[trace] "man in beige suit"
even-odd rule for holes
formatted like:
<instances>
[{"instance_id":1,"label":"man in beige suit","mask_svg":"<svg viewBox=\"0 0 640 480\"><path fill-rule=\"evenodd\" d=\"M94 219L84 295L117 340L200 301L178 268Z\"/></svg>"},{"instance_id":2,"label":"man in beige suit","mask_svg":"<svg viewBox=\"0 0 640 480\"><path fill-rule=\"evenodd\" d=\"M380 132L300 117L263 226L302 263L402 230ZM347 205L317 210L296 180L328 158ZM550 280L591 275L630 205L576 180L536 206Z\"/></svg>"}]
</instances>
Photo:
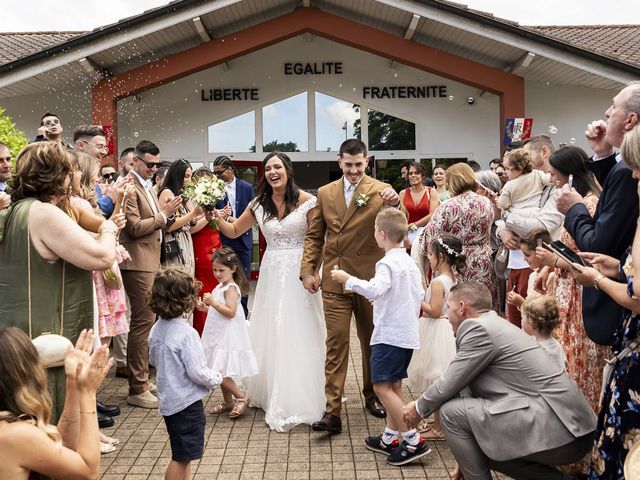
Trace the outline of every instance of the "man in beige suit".
<instances>
[{"instance_id":1,"label":"man in beige suit","mask_svg":"<svg viewBox=\"0 0 640 480\"><path fill-rule=\"evenodd\" d=\"M158 146L149 141L143 140L135 147L133 167L126 178L132 178L136 193L126 199L126 227L121 231L120 242L130 254L131 260L123 262L120 266L124 285L131 304L131 315L130 328L127 346L127 361L129 368L129 395L126 403L145 408L157 408L157 399L149 392L148 379L149 368L148 335L155 321L155 314L149 309L147 297L153 282L154 275L160 267L160 260L163 230L175 217L175 212L182 201L180 195L160 207L156 193L151 188L151 179L160 162Z\"/></svg>"},{"instance_id":2,"label":"man in beige suit","mask_svg":"<svg viewBox=\"0 0 640 480\"><path fill-rule=\"evenodd\" d=\"M305 288L315 294L321 286L325 319L327 329L325 375L326 411L322 419L311 426L314 430L340 433L342 429L341 418L342 397L348 365L350 326L352 313L355 317L357 330L362 352L363 390L367 407L374 416L382 417L387 416L384 408L373 392L370 376L370 340L373 329L372 306L366 298L344 290L341 284L331 279L330 270L335 266L360 278L372 278L375 273L375 263L384 256L384 251L378 247L374 235L374 221L379 210L386 205L401 208L398 196L390 186L366 175L365 170L368 163L366 146L358 139L349 139L340 146L339 161L344 177L319 189L312 220L305 238L304 253L301 264L300 277ZM321 285L317 271L324 261Z\"/></svg>"}]
</instances>

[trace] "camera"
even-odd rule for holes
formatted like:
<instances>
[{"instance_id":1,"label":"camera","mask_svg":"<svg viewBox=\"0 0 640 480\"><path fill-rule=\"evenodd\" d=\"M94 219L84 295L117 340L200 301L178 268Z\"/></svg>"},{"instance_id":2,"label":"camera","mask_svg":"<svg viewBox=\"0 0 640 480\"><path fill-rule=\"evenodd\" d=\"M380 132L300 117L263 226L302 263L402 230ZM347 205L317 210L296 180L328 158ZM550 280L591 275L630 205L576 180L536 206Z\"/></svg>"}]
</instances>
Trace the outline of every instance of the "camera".
<instances>
[{"instance_id":1,"label":"camera","mask_svg":"<svg viewBox=\"0 0 640 480\"><path fill-rule=\"evenodd\" d=\"M467 98L467 103L471 105L473 105L475 102L475 98L471 96Z\"/></svg>"}]
</instances>

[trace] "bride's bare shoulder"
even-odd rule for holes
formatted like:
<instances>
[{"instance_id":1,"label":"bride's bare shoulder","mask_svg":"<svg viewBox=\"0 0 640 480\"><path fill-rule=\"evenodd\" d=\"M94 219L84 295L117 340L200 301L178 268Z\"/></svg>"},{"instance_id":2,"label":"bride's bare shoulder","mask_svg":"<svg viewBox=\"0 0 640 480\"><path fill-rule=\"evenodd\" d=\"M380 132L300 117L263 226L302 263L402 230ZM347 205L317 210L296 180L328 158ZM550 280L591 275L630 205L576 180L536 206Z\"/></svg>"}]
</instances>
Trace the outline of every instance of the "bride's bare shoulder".
<instances>
[{"instance_id":1,"label":"bride's bare shoulder","mask_svg":"<svg viewBox=\"0 0 640 480\"><path fill-rule=\"evenodd\" d=\"M300 190L299 194L298 205L300 205L307 201L308 200L314 196L308 192L301 190Z\"/></svg>"}]
</instances>

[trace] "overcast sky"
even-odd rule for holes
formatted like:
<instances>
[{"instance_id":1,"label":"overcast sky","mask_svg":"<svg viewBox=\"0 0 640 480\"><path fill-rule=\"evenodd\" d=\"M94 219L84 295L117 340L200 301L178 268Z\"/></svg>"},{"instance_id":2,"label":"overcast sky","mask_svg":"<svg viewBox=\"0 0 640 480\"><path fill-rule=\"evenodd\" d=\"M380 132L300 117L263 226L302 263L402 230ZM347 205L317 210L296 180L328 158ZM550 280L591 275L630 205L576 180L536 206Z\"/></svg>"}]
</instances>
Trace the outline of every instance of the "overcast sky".
<instances>
[{"instance_id":1,"label":"overcast sky","mask_svg":"<svg viewBox=\"0 0 640 480\"><path fill-rule=\"evenodd\" d=\"M145 10L169 3L167 0L111 0L107 2L91 0L68 0L56 3L40 0L23 1L15 0L2 0L2 14L0 14L0 31L6 32L27 31L51 31L88 30L113 23L121 19L141 13ZM524 25L544 25L557 24L561 25L600 24L625 24L631 21L640 22L640 3L636 0L612 0L606 5L600 0L538 0L534 2L515 2L511 0L459 0L459 3L466 3L469 7L489 12L499 17L516 21Z\"/></svg>"}]
</instances>

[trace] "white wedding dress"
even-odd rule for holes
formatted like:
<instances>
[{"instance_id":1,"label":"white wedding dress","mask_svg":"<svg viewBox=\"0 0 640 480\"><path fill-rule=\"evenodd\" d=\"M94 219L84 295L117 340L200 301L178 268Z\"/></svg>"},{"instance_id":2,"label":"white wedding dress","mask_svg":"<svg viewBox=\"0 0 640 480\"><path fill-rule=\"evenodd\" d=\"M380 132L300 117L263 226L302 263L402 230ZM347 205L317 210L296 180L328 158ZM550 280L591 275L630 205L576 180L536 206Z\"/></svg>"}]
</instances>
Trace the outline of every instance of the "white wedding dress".
<instances>
[{"instance_id":1,"label":"white wedding dress","mask_svg":"<svg viewBox=\"0 0 640 480\"><path fill-rule=\"evenodd\" d=\"M251 206L267 243L267 248L263 257L251 312L250 333L251 344L258 364L259 374L247 379L247 393L253 405L264 409L266 423L276 431L285 431L299 424L310 424L322 418L326 400L324 391L325 379L324 369L326 328L323 315L321 294L308 294L299 278L299 272L303 251L304 237L307 230L307 213L316 205L316 198L312 197L283 219L272 218L264 222L262 205Z\"/></svg>"}]
</instances>

